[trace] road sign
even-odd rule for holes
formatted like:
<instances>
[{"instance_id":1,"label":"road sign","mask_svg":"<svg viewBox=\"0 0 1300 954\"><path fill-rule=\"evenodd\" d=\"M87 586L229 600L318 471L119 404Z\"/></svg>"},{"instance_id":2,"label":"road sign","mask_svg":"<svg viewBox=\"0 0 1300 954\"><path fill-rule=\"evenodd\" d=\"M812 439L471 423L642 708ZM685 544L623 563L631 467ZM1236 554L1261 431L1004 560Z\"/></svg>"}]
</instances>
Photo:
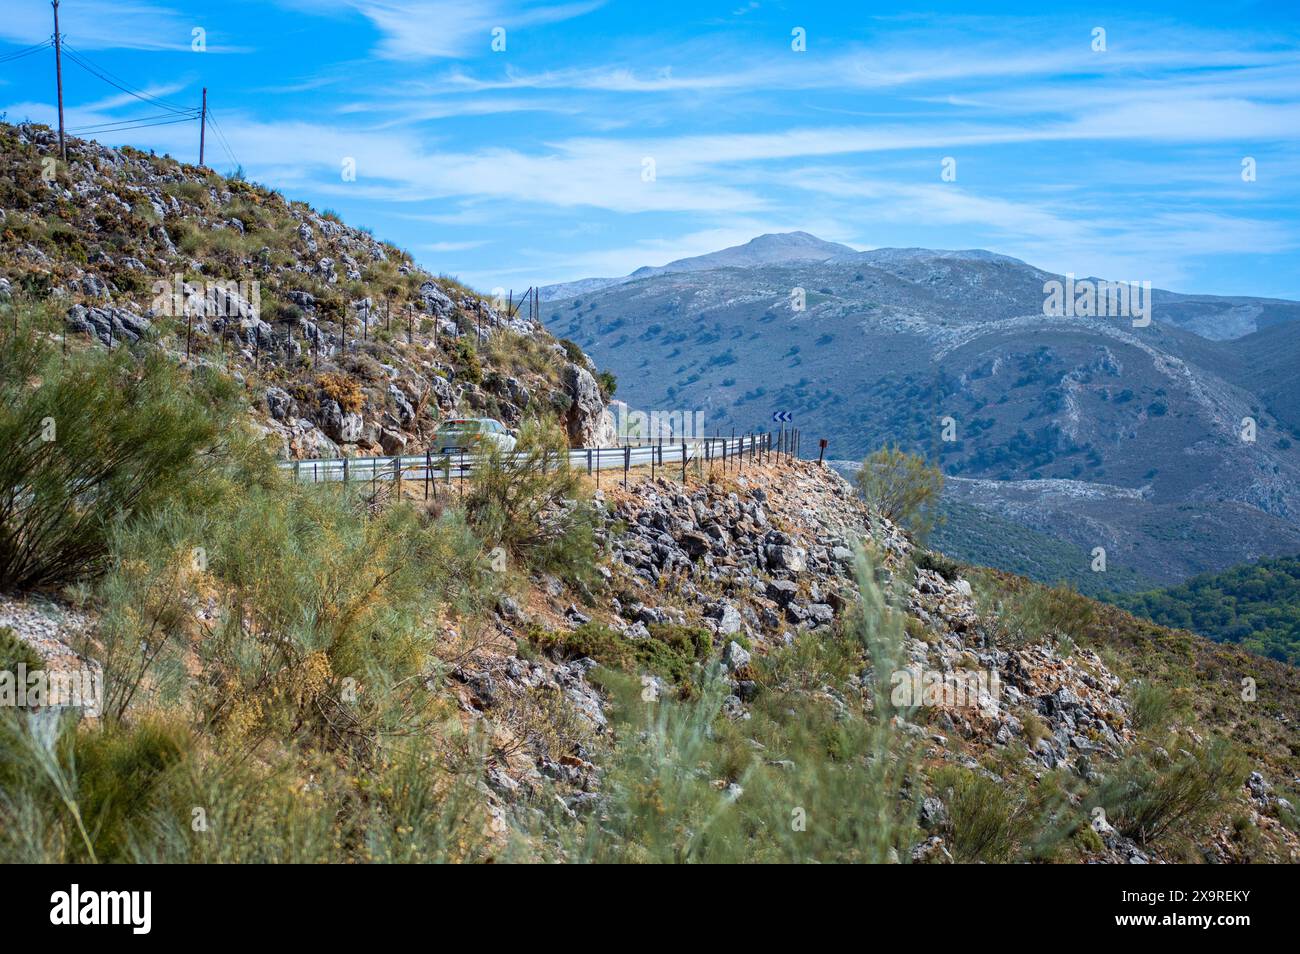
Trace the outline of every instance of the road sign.
<instances>
[{"instance_id":1,"label":"road sign","mask_svg":"<svg viewBox=\"0 0 1300 954\"><path fill-rule=\"evenodd\" d=\"M772 421L775 423L790 423L792 420L792 412L786 411L775 411L772 416Z\"/></svg>"}]
</instances>

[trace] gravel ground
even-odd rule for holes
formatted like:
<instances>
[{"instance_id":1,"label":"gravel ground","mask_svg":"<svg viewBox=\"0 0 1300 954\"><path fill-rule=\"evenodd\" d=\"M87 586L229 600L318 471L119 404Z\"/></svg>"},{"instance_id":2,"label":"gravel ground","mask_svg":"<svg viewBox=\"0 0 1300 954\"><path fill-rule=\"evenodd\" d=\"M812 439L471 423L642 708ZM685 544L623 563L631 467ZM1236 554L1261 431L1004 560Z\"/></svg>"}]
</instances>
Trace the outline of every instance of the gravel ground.
<instances>
[{"instance_id":1,"label":"gravel ground","mask_svg":"<svg viewBox=\"0 0 1300 954\"><path fill-rule=\"evenodd\" d=\"M89 614L41 597L13 597L0 595L0 627L8 627L43 656L52 668L72 668L84 666L89 661L72 650L72 644L94 624Z\"/></svg>"}]
</instances>

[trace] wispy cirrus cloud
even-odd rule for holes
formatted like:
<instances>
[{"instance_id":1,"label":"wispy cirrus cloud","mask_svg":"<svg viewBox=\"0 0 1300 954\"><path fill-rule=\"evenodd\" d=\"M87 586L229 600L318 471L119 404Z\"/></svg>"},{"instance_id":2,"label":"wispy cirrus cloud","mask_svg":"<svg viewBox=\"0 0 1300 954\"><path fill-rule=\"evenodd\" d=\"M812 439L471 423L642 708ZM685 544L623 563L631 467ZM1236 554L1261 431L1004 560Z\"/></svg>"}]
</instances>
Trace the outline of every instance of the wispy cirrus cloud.
<instances>
[{"instance_id":1,"label":"wispy cirrus cloud","mask_svg":"<svg viewBox=\"0 0 1300 954\"><path fill-rule=\"evenodd\" d=\"M510 30L548 25L579 17L603 5L604 0L578 0L566 3L511 3L504 0L285 0L286 4L308 12L351 12L363 16L379 34L379 42L373 53L383 58L401 61L421 61L444 58L462 58L490 49L493 28L501 27L507 30L507 45Z\"/></svg>"},{"instance_id":2,"label":"wispy cirrus cloud","mask_svg":"<svg viewBox=\"0 0 1300 954\"><path fill-rule=\"evenodd\" d=\"M172 8L138 0L60 0L61 31L73 45L86 50L107 49L157 50L189 48L191 24ZM36 44L53 36L52 9L47 2L8 3L0 22L0 39L21 44Z\"/></svg>"}]
</instances>

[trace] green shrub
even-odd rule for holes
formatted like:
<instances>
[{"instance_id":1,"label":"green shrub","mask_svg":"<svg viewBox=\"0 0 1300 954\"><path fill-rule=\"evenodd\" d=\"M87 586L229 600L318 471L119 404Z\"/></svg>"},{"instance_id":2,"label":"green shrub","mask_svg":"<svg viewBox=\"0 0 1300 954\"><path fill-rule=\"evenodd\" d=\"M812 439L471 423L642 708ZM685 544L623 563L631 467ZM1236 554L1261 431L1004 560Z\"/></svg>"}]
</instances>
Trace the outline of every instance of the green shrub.
<instances>
[{"instance_id":1,"label":"green shrub","mask_svg":"<svg viewBox=\"0 0 1300 954\"><path fill-rule=\"evenodd\" d=\"M24 641L9 627L0 627L0 672L7 672L16 674L18 665L23 664L29 672L43 669L45 660L29 644Z\"/></svg>"},{"instance_id":2,"label":"green shrub","mask_svg":"<svg viewBox=\"0 0 1300 954\"><path fill-rule=\"evenodd\" d=\"M188 492L200 481L223 427L230 427L235 405L233 386L211 374L197 374L190 380L161 352L151 351L139 358L121 347L110 352L95 347L64 359L31 321L16 334L6 334L0 342L0 445L5 448L0 470L0 587L20 590L69 582L103 568L113 526L125 517L147 513Z\"/></svg>"},{"instance_id":3,"label":"green shrub","mask_svg":"<svg viewBox=\"0 0 1300 954\"><path fill-rule=\"evenodd\" d=\"M1145 845L1173 836L1193 836L1200 825L1224 803L1229 794L1245 780L1246 764L1229 741L1216 738L1204 744L1182 749L1172 758L1157 752L1141 752L1130 756L1118 765L1099 787L1091 803L1103 807L1110 823L1123 834Z\"/></svg>"},{"instance_id":4,"label":"green shrub","mask_svg":"<svg viewBox=\"0 0 1300 954\"><path fill-rule=\"evenodd\" d=\"M475 385L480 385L483 381L483 367L476 349L468 339L462 337L457 339L452 350L452 356L459 369L459 375L466 382Z\"/></svg>"},{"instance_id":5,"label":"green shrub","mask_svg":"<svg viewBox=\"0 0 1300 954\"><path fill-rule=\"evenodd\" d=\"M947 808L946 843L955 861L962 863L984 862L1003 863L1011 860L1017 851L1023 832L1023 803L1008 797L1003 787L975 771L960 766L946 766L936 774L932 784Z\"/></svg>"},{"instance_id":6,"label":"green shrub","mask_svg":"<svg viewBox=\"0 0 1300 954\"><path fill-rule=\"evenodd\" d=\"M694 690L681 699L667 698L634 676L606 670L596 672L609 697L617 745L605 760L599 810L575 823L560 814L551 815L537 838L559 843L558 858L604 862L879 862L908 859L915 834L913 801L902 794L911 766L910 753L887 705L889 665L897 658L901 636L897 614L884 613L885 601L868 575L861 577L867 611L835 636L805 634L792 645L755 659L752 676L763 689L750 702L750 719L724 717L723 702L732 689L716 668L704 668ZM852 683L868 658L879 678L868 679L869 705ZM683 633L675 639L679 646L700 643ZM846 702L835 705L830 692Z\"/></svg>"},{"instance_id":7,"label":"green shrub","mask_svg":"<svg viewBox=\"0 0 1300 954\"><path fill-rule=\"evenodd\" d=\"M960 565L955 561L939 552L926 549L918 549L913 552L913 559L917 569L926 569L937 573L945 580L951 582L957 579L960 575Z\"/></svg>"},{"instance_id":8,"label":"green shrub","mask_svg":"<svg viewBox=\"0 0 1300 954\"><path fill-rule=\"evenodd\" d=\"M486 575L479 543L453 513L427 526L410 505L392 506L373 518L327 487L283 485L267 489L253 488L193 515L164 513L119 534L116 567L102 585L106 712L119 719L142 692L159 702L196 706L235 744L253 744L263 736L300 739L369 756L379 735L403 724L408 731L429 718L431 700L423 680L433 647L433 624L442 610L466 611L479 602ZM187 606L201 594L217 594L224 612L196 647ZM197 665L204 675L197 683L185 673ZM203 547L203 563L194 563L194 547ZM354 688L356 700L344 698Z\"/></svg>"},{"instance_id":9,"label":"green shrub","mask_svg":"<svg viewBox=\"0 0 1300 954\"><path fill-rule=\"evenodd\" d=\"M112 569L96 587L106 694L104 718L78 730L70 718L53 734L0 711L0 861L316 862L370 860L478 860L488 856L490 842L482 800L473 784L482 774L482 753L448 729L455 707L443 691L437 641L442 620L488 605L482 547L455 511L433 521L403 503L373 515L338 488L251 485L215 474L217 493L191 509L177 503L118 525L112 539ZM204 623L192 611L201 604L218 610ZM198 808L206 828L194 828Z\"/></svg>"},{"instance_id":10,"label":"green shrub","mask_svg":"<svg viewBox=\"0 0 1300 954\"><path fill-rule=\"evenodd\" d=\"M695 676L695 667L709 658L713 649L711 634L705 628L656 623L649 627L649 638L630 639L602 623L590 621L570 632L536 629L529 635L539 648L555 651L571 658L587 656L607 666L632 671L642 671L664 676L681 686L692 682Z\"/></svg>"},{"instance_id":11,"label":"green shrub","mask_svg":"<svg viewBox=\"0 0 1300 954\"><path fill-rule=\"evenodd\" d=\"M557 340L564 350L570 362L582 367L586 367L586 357L580 346L571 340L566 338L561 338Z\"/></svg>"},{"instance_id":12,"label":"green shrub","mask_svg":"<svg viewBox=\"0 0 1300 954\"><path fill-rule=\"evenodd\" d=\"M938 468L929 466L922 457L908 454L896 447L885 447L867 456L856 476L856 484L869 505L882 516L919 534L924 534L932 527L935 517L934 513L943 487L943 474Z\"/></svg>"},{"instance_id":13,"label":"green shrub","mask_svg":"<svg viewBox=\"0 0 1300 954\"><path fill-rule=\"evenodd\" d=\"M1014 642L1027 642L1051 638L1066 637L1074 644L1086 644L1098 617L1096 604L1067 586L1047 587L1036 584L1030 584L1013 592L1000 591L997 602L996 615L1002 628L1007 631Z\"/></svg>"},{"instance_id":14,"label":"green shrub","mask_svg":"<svg viewBox=\"0 0 1300 954\"><path fill-rule=\"evenodd\" d=\"M594 534L600 519L585 491L581 473L569 467L566 440L554 422L531 421L523 427L515 451L508 453L491 444L485 444L478 457L463 503L471 526L491 546L500 546L531 567L553 572L570 581L588 585L594 581L598 554Z\"/></svg>"},{"instance_id":15,"label":"green shrub","mask_svg":"<svg viewBox=\"0 0 1300 954\"><path fill-rule=\"evenodd\" d=\"M94 839L95 855L101 861L125 860L133 829L156 796L168 773L184 759L195 743L187 729L179 720L153 715L132 726L113 724L98 731L78 732L73 736L80 811Z\"/></svg>"},{"instance_id":16,"label":"green shrub","mask_svg":"<svg viewBox=\"0 0 1300 954\"><path fill-rule=\"evenodd\" d=\"M1166 727L1173 715L1174 705L1174 693L1168 687L1148 680L1139 680L1132 688L1132 713L1134 726L1140 731L1150 734L1158 732Z\"/></svg>"}]
</instances>

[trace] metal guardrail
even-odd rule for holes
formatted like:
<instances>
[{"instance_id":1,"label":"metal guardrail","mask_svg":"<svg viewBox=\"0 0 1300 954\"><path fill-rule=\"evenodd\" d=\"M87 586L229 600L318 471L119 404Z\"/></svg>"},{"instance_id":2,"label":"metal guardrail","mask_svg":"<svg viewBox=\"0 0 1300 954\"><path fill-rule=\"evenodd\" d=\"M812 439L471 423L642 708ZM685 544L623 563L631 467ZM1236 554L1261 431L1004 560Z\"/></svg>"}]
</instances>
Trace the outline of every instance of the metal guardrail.
<instances>
[{"instance_id":1,"label":"metal guardrail","mask_svg":"<svg viewBox=\"0 0 1300 954\"><path fill-rule=\"evenodd\" d=\"M582 469L598 478L601 471L623 469L625 476L632 467L651 467L652 473L671 464L680 464L684 477L687 465L693 461L743 469L746 459L757 462L774 453L793 454L796 446L792 441L779 440L771 433L756 433L737 437L701 438L671 441L665 440L609 447L570 449L565 460L568 467ZM408 455L285 461L278 466L293 473L295 482L367 482L411 480L446 483L465 479L475 468L474 454L443 455L427 452L419 455ZM524 454L514 454L516 460L523 459Z\"/></svg>"}]
</instances>

